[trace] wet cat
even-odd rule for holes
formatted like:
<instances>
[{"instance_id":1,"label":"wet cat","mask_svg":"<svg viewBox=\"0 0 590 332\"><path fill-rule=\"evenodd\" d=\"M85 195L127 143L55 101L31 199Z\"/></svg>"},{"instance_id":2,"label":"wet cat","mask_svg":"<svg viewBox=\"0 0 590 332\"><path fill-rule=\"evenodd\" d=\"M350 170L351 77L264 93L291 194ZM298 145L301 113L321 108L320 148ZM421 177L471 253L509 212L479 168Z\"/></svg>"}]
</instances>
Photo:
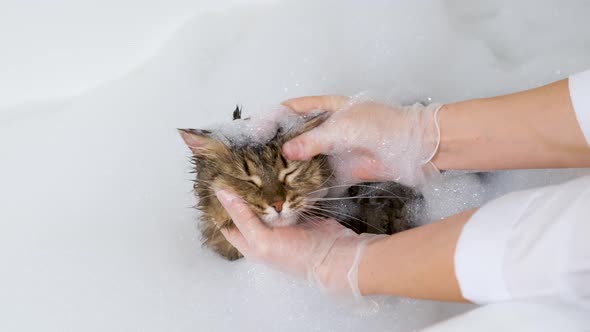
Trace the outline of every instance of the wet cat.
<instances>
[{"instance_id":1,"label":"wet cat","mask_svg":"<svg viewBox=\"0 0 590 332\"><path fill-rule=\"evenodd\" d=\"M355 231L391 234L411 227L406 202L420 198L413 190L394 183L380 184L367 183L352 186L347 190L348 197L335 197L325 198L332 184L332 169L326 155L319 155L307 161L289 161L282 155L281 148L285 142L321 124L327 116L320 114L305 119L298 125L290 128L278 127L273 137L264 142L245 142L230 139L213 131L190 129L179 129L182 138L193 154L192 160L196 174L194 190L198 202L196 206L202 213L200 227L205 245L229 260L234 260L243 256L223 236L219 230L223 227L234 227L232 221L215 196L215 188L227 187L243 198L264 223L271 227L289 226L313 217L333 217ZM234 120L249 121L241 118L241 109L234 110Z\"/></svg>"}]
</instances>

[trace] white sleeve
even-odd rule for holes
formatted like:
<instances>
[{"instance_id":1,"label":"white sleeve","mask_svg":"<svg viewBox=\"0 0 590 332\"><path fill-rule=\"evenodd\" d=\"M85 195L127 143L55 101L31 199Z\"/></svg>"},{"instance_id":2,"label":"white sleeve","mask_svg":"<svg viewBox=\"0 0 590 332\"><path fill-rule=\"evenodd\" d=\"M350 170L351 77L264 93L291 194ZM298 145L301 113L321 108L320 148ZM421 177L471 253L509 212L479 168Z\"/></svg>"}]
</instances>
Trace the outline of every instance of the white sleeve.
<instances>
[{"instance_id":1,"label":"white sleeve","mask_svg":"<svg viewBox=\"0 0 590 332\"><path fill-rule=\"evenodd\" d=\"M473 302L482 304L516 299L547 298L566 300L590 309L590 175L563 184L512 193L497 199L480 208L465 225L459 238L455 253L455 271L462 294L467 299Z\"/></svg>"},{"instance_id":2,"label":"white sleeve","mask_svg":"<svg viewBox=\"0 0 590 332\"><path fill-rule=\"evenodd\" d=\"M570 97L578 122L588 144L590 146L590 70L575 74L569 77L569 87Z\"/></svg>"}]
</instances>

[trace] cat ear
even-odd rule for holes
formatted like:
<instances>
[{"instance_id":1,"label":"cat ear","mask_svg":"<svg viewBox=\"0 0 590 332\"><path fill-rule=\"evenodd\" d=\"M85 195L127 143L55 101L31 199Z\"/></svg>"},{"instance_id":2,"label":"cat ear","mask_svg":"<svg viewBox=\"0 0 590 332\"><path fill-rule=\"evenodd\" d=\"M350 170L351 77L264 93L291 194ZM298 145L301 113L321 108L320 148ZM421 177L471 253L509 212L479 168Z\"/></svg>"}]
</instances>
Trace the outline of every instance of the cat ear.
<instances>
[{"instance_id":1,"label":"cat ear","mask_svg":"<svg viewBox=\"0 0 590 332\"><path fill-rule=\"evenodd\" d=\"M201 156L203 157L212 155L220 152L225 149L225 145L217 140L210 136L211 132L206 130L190 129L178 129L178 131L185 143L193 153L196 156Z\"/></svg>"},{"instance_id":2,"label":"cat ear","mask_svg":"<svg viewBox=\"0 0 590 332\"><path fill-rule=\"evenodd\" d=\"M304 133L315 128L323 123L329 116L329 112L323 112L317 114L311 115L307 115L304 117L305 121L302 125L292 129L285 133L283 137L284 141L287 141Z\"/></svg>"}]
</instances>

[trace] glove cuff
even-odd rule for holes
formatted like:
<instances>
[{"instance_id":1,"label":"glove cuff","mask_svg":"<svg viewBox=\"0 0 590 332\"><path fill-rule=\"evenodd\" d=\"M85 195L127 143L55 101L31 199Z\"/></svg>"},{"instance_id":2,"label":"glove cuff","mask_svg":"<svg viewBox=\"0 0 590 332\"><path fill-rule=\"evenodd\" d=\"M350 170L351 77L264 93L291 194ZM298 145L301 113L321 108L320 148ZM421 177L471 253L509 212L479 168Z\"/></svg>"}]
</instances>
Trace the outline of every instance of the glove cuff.
<instances>
[{"instance_id":1,"label":"glove cuff","mask_svg":"<svg viewBox=\"0 0 590 332\"><path fill-rule=\"evenodd\" d=\"M360 239L357 245L355 255L350 268L347 274L347 278L350 289L353 296L356 300L363 298L359 288L358 277L358 272L363 253L366 246L370 243L377 240L388 237L386 234L377 235L364 233L359 235Z\"/></svg>"},{"instance_id":2,"label":"glove cuff","mask_svg":"<svg viewBox=\"0 0 590 332\"><path fill-rule=\"evenodd\" d=\"M435 171L439 171L437 166L432 162L432 160L436 155L438 152L440 146L441 136L441 132L439 122L438 115L440 111L443 107L445 105L441 104L432 104L427 107L435 107L435 109L433 113L433 122L435 126L436 132L436 144L432 152L425 161L424 164L425 165L431 164L433 168L437 170Z\"/></svg>"}]
</instances>

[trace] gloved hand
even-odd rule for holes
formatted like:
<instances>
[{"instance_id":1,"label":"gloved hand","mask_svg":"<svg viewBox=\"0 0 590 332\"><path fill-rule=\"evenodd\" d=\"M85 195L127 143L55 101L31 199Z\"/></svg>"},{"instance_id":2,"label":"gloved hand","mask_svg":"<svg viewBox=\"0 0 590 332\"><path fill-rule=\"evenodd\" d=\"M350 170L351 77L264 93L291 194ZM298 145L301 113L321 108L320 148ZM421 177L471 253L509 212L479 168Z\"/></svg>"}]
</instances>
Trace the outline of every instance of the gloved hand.
<instances>
[{"instance_id":1,"label":"gloved hand","mask_svg":"<svg viewBox=\"0 0 590 332\"><path fill-rule=\"evenodd\" d=\"M429 177L439 173L437 168L431 161L437 151L440 140L440 131L437 121L437 114L442 105L433 104L426 106L419 104L408 106L390 106L364 100L338 96L317 96L297 98L285 101L284 105L299 113L304 113L319 109L331 112L331 116L321 125L287 142L283 147L283 152L290 160L306 160L318 154L331 155L336 173L336 183L341 184L350 184L365 181L393 181L410 186L422 185Z\"/></svg>"},{"instance_id":2,"label":"gloved hand","mask_svg":"<svg viewBox=\"0 0 590 332\"><path fill-rule=\"evenodd\" d=\"M221 190L216 193L217 197L229 214L237 228L221 229L224 236L233 245L247 258L263 263L271 267L301 278L306 279L328 293L338 296L360 298L361 294L358 287L358 270L363 250L368 242L387 236L383 235L363 234L359 235L346 228L333 219L318 219L294 226L273 228L266 227L240 198L225 190Z\"/></svg>"}]
</instances>

